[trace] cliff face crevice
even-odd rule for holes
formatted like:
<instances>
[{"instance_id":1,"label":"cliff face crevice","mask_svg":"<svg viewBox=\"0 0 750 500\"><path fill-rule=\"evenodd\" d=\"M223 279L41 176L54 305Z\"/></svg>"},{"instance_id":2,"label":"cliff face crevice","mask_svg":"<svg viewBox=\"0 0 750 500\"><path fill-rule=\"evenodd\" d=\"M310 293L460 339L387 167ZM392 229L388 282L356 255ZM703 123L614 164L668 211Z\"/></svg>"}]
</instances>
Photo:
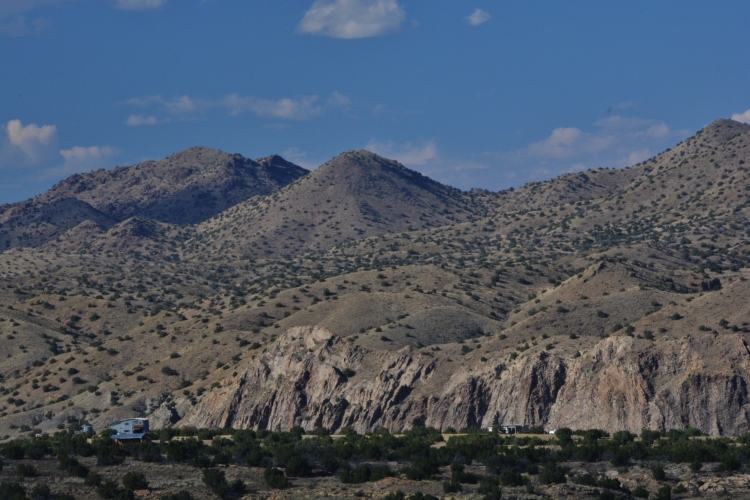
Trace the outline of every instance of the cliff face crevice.
<instances>
[{"instance_id":1,"label":"cliff face crevice","mask_svg":"<svg viewBox=\"0 0 750 500\"><path fill-rule=\"evenodd\" d=\"M236 376L225 380L221 387L210 392L178 422L177 426L222 427L285 430L297 425L309 431L321 426L334 431L350 426L360 433L383 427L395 432L417 425L459 429L503 423L522 423L556 428L563 427L639 431L643 428L658 429L696 427L711 435L743 433L750 429L750 400L748 390L750 354L741 336L730 334L719 337L709 334L663 342L658 344L625 336L605 338L577 359L565 359L548 351L531 352L506 367L498 360L489 360L481 366L465 366L406 347L398 351L369 350L342 339L323 327L295 327L282 334L265 354L240 366Z\"/></svg>"}]
</instances>

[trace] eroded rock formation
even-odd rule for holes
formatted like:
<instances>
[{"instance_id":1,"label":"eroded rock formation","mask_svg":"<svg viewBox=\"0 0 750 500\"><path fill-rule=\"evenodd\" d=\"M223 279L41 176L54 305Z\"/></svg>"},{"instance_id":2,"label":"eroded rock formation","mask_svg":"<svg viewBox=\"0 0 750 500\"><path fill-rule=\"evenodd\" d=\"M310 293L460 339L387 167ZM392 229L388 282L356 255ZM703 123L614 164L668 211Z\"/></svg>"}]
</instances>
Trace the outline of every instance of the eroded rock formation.
<instances>
[{"instance_id":1,"label":"eroded rock formation","mask_svg":"<svg viewBox=\"0 0 750 500\"><path fill-rule=\"evenodd\" d=\"M508 366L490 359L480 367L460 367L446 359L408 347L394 352L367 350L339 337L323 327L295 327L283 334L267 352L239 369L238 374L207 395L177 424L181 426L245 428L283 430L299 425L308 431L321 426L334 431L349 426L362 433L383 427L395 432L419 424L445 429L515 422L549 427L600 428L610 431L696 427L711 435L744 433L750 430L750 406L748 402L750 352L741 335L728 334L717 337L707 334L656 343L624 336L607 338L578 358L566 359L546 351L537 351Z\"/></svg>"}]
</instances>

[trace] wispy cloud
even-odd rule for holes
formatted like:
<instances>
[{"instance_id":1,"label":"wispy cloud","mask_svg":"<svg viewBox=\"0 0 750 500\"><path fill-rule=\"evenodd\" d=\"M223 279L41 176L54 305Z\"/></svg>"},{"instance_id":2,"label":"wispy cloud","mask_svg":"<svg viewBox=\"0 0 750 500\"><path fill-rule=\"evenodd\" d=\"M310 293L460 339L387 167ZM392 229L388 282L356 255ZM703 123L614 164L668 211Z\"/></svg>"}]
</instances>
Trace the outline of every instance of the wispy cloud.
<instances>
[{"instance_id":1,"label":"wispy cloud","mask_svg":"<svg viewBox=\"0 0 750 500\"><path fill-rule=\"evenodd\" d=\"M487 164L471 159L463 159L447 157L441 154L436 141L430 140L419 142L408 141L401 143L393 141L380 141L376 139L371 139L364 148L389 159L393 159L438 181L449 185L465 189L475 187L476 182L475 177L477 172L487 170Z\"/></svg>"},{"instance_id":2,"label":"wispy cloud","mask_svg":"<svg viewBox=\"0 0 750 500\"><path fill-rule=\"evenodd\" d=\"M155 116L147 116L140 114L130 115L125 123L129 126L146 126L155 125L166 120L160 120Z\"/></svg>"},{"instance_id":3,"label":"wispy cloud","mask_svg":"<svg viewBox=\"0 0 750 500\"><path fill-rule=\"evenodd\" d=\"M127 104L140 107L145 107L156 104L160 104L164 102L163 97L159 94L150 96L142 97L138 97L132 98L127 101Z\"/></svg>"},{"instance_id":4,"label":"wispy cloud","mask_svg":"<svg viewBox=\"0 0 750 500\"><path fill-rule=\"evenodd\" d=\"M466 18L467 23L472 26L477 26L487 22L491 19L491 15L487 12L481 9L477 8Z\"/></svg>"},{"instance_id":5,"label":"wispy cloud","mask_svg":"<svg viewBox=\"0 0 750 500\"><path fill-rule=\"evenodd\" d=\"M439 158L437 147L435 141L427 141L420 145L416 145L408 141L402 144L397 144L393 141L381 142L374 139L369 141L364 148L379 155L393 159L405 165L424 165Z\"/></svg>"},{"instance_id":6,"label":"wispy cloud","mask_svg":"<svg viewBox=\"0 0 750 500\"><path fill-rule=\"evenodd\" d=\"M255 97L242 97L236 94L229 94L222 100L222 105L229 111L230 115L237 115L246 112L251 112L261 117L269 117L296 120L306 120L314 118L318 116L323 112L323 108L318 104L318 96L303 96L297 99L289 98L284 98L276 100L263 99Z\"/></svg>"},{"instance_id":7,"label":"wispy cloud","mask_svg":"<svg viewBox=\"0 0 750 500\"><path fill-rule=\"evenodd\" d=\"M234 93L229 94L220 99L213 100L198 98L187 95L177 96L170 99L165 99L160 95L133 98L127 101L129 105L145 109L151 109L152 113L144 114L132 114L127 120L127 124L132 126L149 125L169 121L169 117L182 118L190 117L201 111L212 109L224 109L232 116L247 113L251 113L261 117L301 121L313 119L321 115L328 109L335 109L346 110L352 105L351 99L339 92L335 92L324 102L316 95L269 99L252 96L244 96Z\"/></svg>"},{"instance_id":8,"label":"wispy cloud","mask_svg":"<svg viewBox=\"0 0 750 500\"><path fill-rule=\"evenodd\" d=\"M56 5L72 1L73 0L2 0L0 3L0 19L4 19L16 15L32 11L38 8Z\"/></svg>"},{"instance_id":9,"label":"wispy cloud","mask_svg":"<svg viewBox=\"0 0 750 500\"><path fill-rule=\"evenodd\" d=\"M311 154L296 147L290 147L281 153L282 157L291 162L309 170L313 170L323 164L324 160L318 158L318 159L313 158Z\"/></svg>"},{"instance_id":10,"label":"wispy cloud","mask_svg":"<svg viewBox=\"0 0 750 500\"><path fill-rule=\"evenodd\" d=\"M107 159L116 155L118 151L114 148L109 146L96 146L84 147L76 146L70 149L62 150L58 153L64 158L64 165L60 168L69 173L89 170L93 168L100 168L104 166L102 162Z\"/></svg>"},{"instance_id":11,"label":"wispy cloud","mask_svg":"<svg viewBox=\"0 0 750 500\"><path fill-rule=\"evenodd\" d=\"M750 124L750 109L749 109L745 111L746 112L733 114L731 117L731 119L736 121L748 124Z\"/></svg>"},{"instance_id":12,"label":"wispy cloud","mask_svg":"<svg viewBox=\"0 0 750 500\"><path fill-rule=\"evenodd\" d=\"M161 7L167 3L167 0L115 0L115 7L122 10L145 11L157 9Z\"/></svg>"},{"instance_id":13,"label":"wispy cloud","mask_svg":"<svg viewBox=\"0 0 750 500\"><path fill-rule=\"evenodd\" d=\"M689 135L688 130L675 130L665 123L660 121L633 117L624 117L615 115L597 121L591 129L585 130L575 127L560 127L553 130L547 138L532 143L520 150L496 155L496 160L515 167L518 173L517 177L525 181L536 180L567 172L599 167L618 168L638 163Z\"/></svg>"},{"instance_id":14,"label":"wispy cloud","mask_svg":"<svg viewBox=\"0 0 750 500\"><path fill-rule=\"evenodd\" d=\"M0 36L17 37L40 34L49 23L46 18L38 17L29 20L25 15L15 15L6 20L0 20Z\"/></svg>"},{"instance_id":15,"label":"wispy cloud","mask_svg":"<svg viewBox=\"0 0 750 500\"><path fill-rule=\"evenodd\" d=\"M316 0L304 16L297 28L299 33L325 36L333 38L354 39L380 36L398 29L406 18L406 12L397 0Z\"/></svg>"}]
</instances>

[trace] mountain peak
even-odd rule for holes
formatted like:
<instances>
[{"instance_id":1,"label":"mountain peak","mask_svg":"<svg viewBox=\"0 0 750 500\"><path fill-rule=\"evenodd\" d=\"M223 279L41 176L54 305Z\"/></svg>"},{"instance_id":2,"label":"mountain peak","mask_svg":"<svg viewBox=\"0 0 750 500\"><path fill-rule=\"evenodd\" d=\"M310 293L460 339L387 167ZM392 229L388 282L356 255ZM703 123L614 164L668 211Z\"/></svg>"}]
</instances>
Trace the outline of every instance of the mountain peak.
<instances>
[{"instance_id":1,"label":"mountain peak","mask_svg":"<svg viewBox=\"0 0 750 500\"><path fill-rule=\"evenodd\" d=\"M750 131L750 125L730 119L718 119L711 123L695 134L696 137L707 139L711 142L719 144L726 142L739 135Z\"/></svg>"}]
</instances>

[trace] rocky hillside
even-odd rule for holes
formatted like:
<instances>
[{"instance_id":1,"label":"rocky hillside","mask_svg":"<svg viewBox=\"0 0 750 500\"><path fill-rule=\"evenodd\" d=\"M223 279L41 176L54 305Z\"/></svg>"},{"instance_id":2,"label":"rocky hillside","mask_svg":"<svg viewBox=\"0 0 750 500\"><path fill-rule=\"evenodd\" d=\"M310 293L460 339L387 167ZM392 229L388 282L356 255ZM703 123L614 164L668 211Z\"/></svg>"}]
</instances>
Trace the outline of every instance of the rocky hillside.
<instances>
[{"instance_id":1,"label":"rocky hillside","mask_svg":"<svg viewBox=\"0 0 750 500\"><path fill-rule=\"evenodd\" d=\"M231 253L259 256L291 256L306 250L324 250L344 242L357 240L373 235L436 227L464 221L483 213L483 208L460 191L432 180L395 162L366 151L361 150L342 153L303 178L272 195L255 199L242 203L204 223L198 229L198 235L187 247L198 255Z\"/></svg>"},{"instance_id":2,"label":"rocky hillside","mask_svg":"<svg viewBox=\"0 0 750 500\"><path fill-rule=\"evenodd\" d=\"M297 426L311 431L321 426L334 431L350 426L360 433L372 432L382 425L395 433L419 424L441 429L491 426L506 422L519 422L550 427L595 428L630 430L696 427L709 435L742 434L750 431L750 408L747 389L750 378L750 351L744 337L736 334L716 335L696 332L686 337L655 343L626 336L611 337L597 342L587 352L572 359L547 350L535 350L517 362L502 358L453 366L450 359L430 351L416 351L408 347L395 352L366 350L319 327L301 327L288 330L259 358L238 369L238 373L187 413L178 425L202 428L225 427L282 430Z\"/></svg>"},{"instance_id":3,"label":"rocky hillside","mask_svg":"<svg viewBox=\"0 0 750 500\"><path fill-rule=\"evenodd\" d=\"M283 429L291 426L398 430L417 424L459 428L501 422L632 430L694 426L709 434L738 434L747 431L750 248L747 229L750 225L750 126L719 119L689 139L643 163L621 170L595 169L500 193L455 191L370 152L348 152L271 194L246 200L197 225L176 225L141 216L119 219L79 198L10 207L15 215L0 231L6 245L0 268L0 390L0 436L91 423L100 427L123 416L150 416L157 425L212 425ZM273 157L257 164L275 165Z\"/></svg>"},{"instance_id":4,"label":"rocky hillside","mask_svg":"<svg viewBox=\"0 0 750 500\"><path fill-rule=\"evenodd\" d=\"M74 198L84 201L113 218L121 220L136 216L151 218L158 221L176 224L193 224L204 220L238 203L254 196L269 194L305 175L307 171L277 156L273 156L254 161L237 154L230 154L203 147L194 147L158 161L149 161L132 166L74 175L60 182L38 199L38 203L48 203L58 199Z\"/></svg>"},{"instance_id":5,"label":"rocky hillside","mask_svg":"<svg viewBox=\"0 0 750 500\"><path fill-rule=\"evenodd\" d=\"M57 184L47 192L26 202L0 206L0 248L33 247L53 240L84 221L91 221L106 231L115 223L134 217L147 218L170 224L185 225L198 223L252 197L271 193L305 175L308 171L275 155L254 161L237 154L233 155L203 147L195 147L158 161L149 161L132 166L73 175Z\"/></svg>"}]
</instances>

